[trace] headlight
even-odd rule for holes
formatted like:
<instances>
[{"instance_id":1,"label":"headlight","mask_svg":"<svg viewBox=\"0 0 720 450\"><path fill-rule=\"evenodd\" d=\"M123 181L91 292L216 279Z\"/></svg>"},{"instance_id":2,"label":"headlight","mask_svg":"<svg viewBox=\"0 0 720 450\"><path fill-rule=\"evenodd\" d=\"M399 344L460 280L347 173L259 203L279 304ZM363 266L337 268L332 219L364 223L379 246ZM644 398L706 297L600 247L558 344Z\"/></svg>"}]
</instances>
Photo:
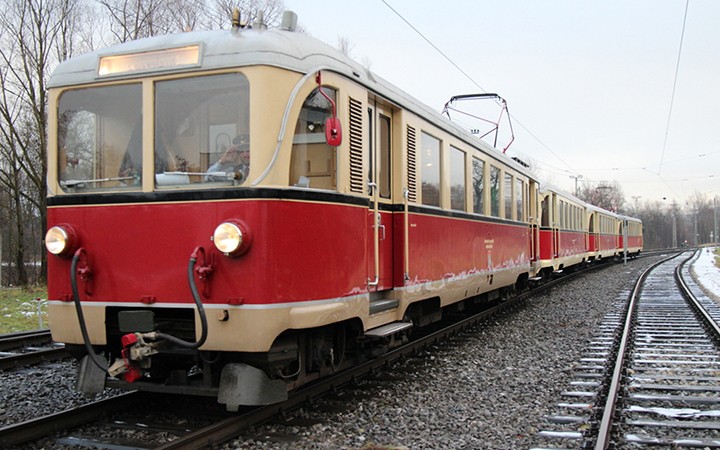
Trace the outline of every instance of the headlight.
<instances>
[{"instance_id":1,"label":"headlight","mask_svg":"<svg viewBox=\"0 0 720 450\"><path fill-rule=\"evenodd\" d=\"M47 231L45 238L45 245L48 251L49 252L57 256L66 257L73 254L76 250L78 241L74 230L68 224L60 224L62 225L54 226Z\"/></svg>"},{"instance_id":2,"label":"headlight","mask_svg":"<svg viewBox=\"0 0 720 450\"><path fill-rule=\"evenodd\" d=\"M213 240L214 244L219 251L228 256L238 256L244 254L249 248L251 241L251 236L247 227L241 221L235 220L229 220L220 224L215 230L213 236Z\"/></svg>"}]
</instances>

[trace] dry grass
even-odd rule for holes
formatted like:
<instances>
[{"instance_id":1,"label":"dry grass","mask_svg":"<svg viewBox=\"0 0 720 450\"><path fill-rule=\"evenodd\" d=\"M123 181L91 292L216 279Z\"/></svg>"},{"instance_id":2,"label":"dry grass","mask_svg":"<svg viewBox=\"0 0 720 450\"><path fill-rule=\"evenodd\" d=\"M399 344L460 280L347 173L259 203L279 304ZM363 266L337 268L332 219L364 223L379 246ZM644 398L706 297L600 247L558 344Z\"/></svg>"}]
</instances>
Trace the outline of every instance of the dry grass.
<instances>
[{"instance_id":1,"label":"dry grass","mask_svg":"<svg viewBox=\"0 0 720 450\"><path fill-rule=\"evenodd\" d=\"M46 328L48 323L47 314L47 291L45 287L40 287L31 289L11 288L0 288L0 333L7 333L37 329L41 327Z\"/></svg>"}]
</instances>

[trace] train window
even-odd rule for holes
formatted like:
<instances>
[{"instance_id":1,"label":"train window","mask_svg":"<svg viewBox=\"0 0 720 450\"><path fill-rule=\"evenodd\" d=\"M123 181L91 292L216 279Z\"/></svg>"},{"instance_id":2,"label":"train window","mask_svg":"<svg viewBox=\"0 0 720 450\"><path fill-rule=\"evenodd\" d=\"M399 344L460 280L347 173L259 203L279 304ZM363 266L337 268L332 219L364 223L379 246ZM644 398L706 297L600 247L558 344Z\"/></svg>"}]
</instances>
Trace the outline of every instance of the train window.
<instances>
[{"instance_id":1,"label":"train window","mask_svg":"<svg viewBox=\"0 0 720 450\"><path fill-rule=\"evenodd\" d=\"M579 209L576 205L574 208L574 230L580 230L580 222Z\"/></svg>"},{"instance_id":2,"label":"train window","mask_svg":"<svg viewBox=\"0 0 720 450\"><path fill-rule=\"evenodd\" d=\"M379 150L377 172L379 195L383 198L390 198L391 186L391 123L390 118L382 114L378 114Z\"/></svg>"},{"instance_id":3,"label":"train window","mask_svg":"<svg viewBox=\"0 0 720 450\"><path fill-rule=\"evenodd\" d=\"M450 177L451 199L451 209L465 211L466 209L465 201L466 185L466 176L465 153L461 150L452 146L450 148Z\"/></svg>"},{"instance_id":4,"label":"train window","mask_svg":"<svg viewBox=\"0 0 720 450\"><path fill-rule=\"evenodd\" d=\"M154 157L156 185L161 187L191 183L210 183L224 185L240 185L246 182L250 168L249 103L249 86L247 78L239 73L233 73L160 81L155 84Z\"/></svg>"},{"instance_id":5,"label":"train window","mask_svg":"<svg viewBox=\"0 0 720 450\"><path fill-rule=\"evenodd\" d=\"M490 168L490 180L491 214L494 217L500 217L500 169L491 165Z\"/></svg>"},{"instance_id":6,"label":"train window","mask_svg":"<svg viewBox=\"0 0 720 450\"><path fill-rule=\"evenodd\" d=\"M516 179L515 199L516 205L516 218L519 222L524 220L524 196L525 190L523 181L519 179Z\"/></svg>"},{"instance_id":7,"label":"train window","mask_svg":"<svg viewBox=\"0 0 720 450\"><path fill-rule=\"evenodd\" d=\"M60 98L58 108L58 179L63 190L67 192L127 189L141 189L142 179L141 167L142 155L142 89L139 83L131 84L89 88L65 91Z\"/></svg>"},{"instance_id":8,"label":"train window","mask_svg":"<svg viewBox=\"0 0 720 450\"><path fill-rule=\"evenodd\" d=\"M550 196L546 196L541 203L541 227L550 227L549 207L550 203Z\"/></svg>"},{"instance_id":9,"label":"train window","mask_svg":"<svg viewBox=\"0 0 720 450\"><path fill-rule=\"evenodd\" d=\"M563 201L559 201L558 210L558 227L560 228L564 228L565 224L564 211L565 202Z\"/></svg>"},{"instance_id":10,"label":"train window","mask_svg":"<svg viewBox=\"0 0 720 450\"><path fill-rule=\"evenodd\" d=\"M483 161L473 157L473 175L472 173L473 181L473 212L477 214L485 214L484 207L484 191L485 193L484 184L484 175L485 163Z\"/></svg>"},{"instance_id":11,"label":"train window","mask_svg":"<svg viewBox=\"0 0 720 450\"><path fill-rule=\"evenodd\" d=\"M513 176L509 174L505 174L504 179L504 203L505 219L512 219L513 207Z\"/></svg>"},{"instance_id":12,"label":"train window","mask_svg":"<svg viewBox=\"0 0 720 450\"><path fill-rule=\"evenodd\" d=\"M440 140L422 131L421 141L422 167L421 171L422 187L422 204L432 206L440 207Z\"/></svg>"},{"instance_id":13,"label":"train window","mask_svg":"<svg viewBox=\"0 0 720 450\"><path fill-rule=\"evenodd\" d=\"M324 126L326 119L332 116L332 104L320 93L319 88L315 88L308 96L304 102L296 123L293 141L290 170L290 184L300 187L332 190L336 190L336 155L335 148L326 144ZM327 87L322 87L323 91L327 96L336 101L336 91Z\"/></svg>"},{"instance_id":14,"label":"train window","mask_svg":"<svg viewBox=\"0 0 720 450\"><path fill-rule=\"evenodd\" d=\"M578 224L577 207L573 205L572 210L572 228L573 230L577 230L578 228Z\"/></svg>"}]
</instances>

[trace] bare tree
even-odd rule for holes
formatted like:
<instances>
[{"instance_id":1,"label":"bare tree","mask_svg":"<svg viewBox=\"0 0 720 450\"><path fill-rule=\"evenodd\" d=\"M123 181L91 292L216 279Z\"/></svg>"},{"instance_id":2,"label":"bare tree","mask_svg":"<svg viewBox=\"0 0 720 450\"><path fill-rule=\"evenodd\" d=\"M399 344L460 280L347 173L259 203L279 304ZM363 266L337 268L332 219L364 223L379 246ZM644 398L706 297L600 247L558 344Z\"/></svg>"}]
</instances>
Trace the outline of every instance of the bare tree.
<instances>
[{"instance_id":1,"label":"bare tree","mask_svg":"<svg viewBox=\"0 0 720 450\"><path fill-rule=\"evenodd\" d=\"M2 188L6 190L13 204L12 214L16 236L14 253L18 265L18 284L25 284L29 281L24 271L26 237L25 230L30 229L40 233L45 229L46 220L47 120L47 84L52 66L59 60L72 55L73 47L71 39L79 23L77 7L79 0L7 0L0 11L0 86L3 92L0 98L0 150L5 163L0 174ZM45 273L45 252L40 250L41 274ZM40 227L27 227L30 220L39 220ZM41 242L41 236L33 236L32 242Z\"/></svg>"},{"instance_id":2,"label":"bare tree","mask_svg":"<svg viewBox=\"0 0 720 450\"><path fill-rule=\"evenodd\" d=\"M115 42L123 42L156 35L195 30L228 28L231 23L232 12L236 8L240 11L241 19L244 23L251 23L257 19L260 12L263 14L264 20L270 27L278 26L284 6L283 0L96 0L107 14L109 21L109 28Z\"/></svg>"},{"instance_id":3,"label":"bare tree","mask_svg":"<svg viewBox=\"0 0 720 450\"><path fill-rule=\"evenodd\" d=\"M110 31L119 43L170 32L173 24L171 9L166 7L167 2L163 0L98 0L110 17Z\"/></svg>"},{"instance_id":4,"label":"bare tree","mask_svg":"<svg viewBox=\"0 0 720 450\"><path fill-rule=\"evenodd\" d=\"M689 198L687 203L688 213L692 218L692 240L690 243L694 245L700 245L714 241L715 215L715 206L712 200L707 198L706 194L696 191Z\"/></svg>"},{"instance_id":5,"label":"bare tree","mask_svg":"<svg viewBox=\"0 0 720 450\"><path fill-rule=\"evenodd\" d=\"M347 37L341 36L342 37L338 37L337 48L342 54L349 57L354 45L350 43L350 41Z\"/></svg>"},{"instance_id":6,"label":"bare tree","mask_svg":"<svg viewBox=\"0 0 720 450\"><path fill-rule=\"evenodd\" d=\"M592 184L587 182L583 184L579 191L578 196L581 200L601 208L614 212L620 212L625 202L624 194L621 186L616 180L611 183L603 182L596 184Z\"/></svg>"},{"instance_id":7,"label":"bare tree","mask_svg":"<svg viewBox=\"0 0 720 450\"><path fill-rule=\"evenodd\" d=\"M244 22L256 21L260 11L270 27L278 24L284 5L282 0L4 0L0 5L0 140L0 195L3 199L0 232L5 239L3 252L10 254L17 267L14 284L25 284L32 281L23 268L29 259L40 260L44 278L47 253L39 247L46 226L47 116L47 83L52 69L59 62L72 57L74 53L92 50L98 46L166 33L192 30L229 27L232 8L240 8ZM98 20L85 20L88 16L96 19L95 8L105 12L104 25Z\"/></svg>"}]
</instances>

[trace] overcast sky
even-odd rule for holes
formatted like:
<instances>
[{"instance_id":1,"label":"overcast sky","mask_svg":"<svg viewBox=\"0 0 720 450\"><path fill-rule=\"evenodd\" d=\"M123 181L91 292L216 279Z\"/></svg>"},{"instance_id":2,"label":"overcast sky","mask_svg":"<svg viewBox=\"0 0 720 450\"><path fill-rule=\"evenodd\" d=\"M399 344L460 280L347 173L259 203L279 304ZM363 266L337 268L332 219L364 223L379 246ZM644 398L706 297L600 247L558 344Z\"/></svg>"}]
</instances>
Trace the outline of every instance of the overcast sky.
<instances>
[{"instance_id":1,"label":"overcast sky","mask_svg":"<svg viewBox=\"0 0 720 450\"><path fill-rule=\"evenodd\" d=\"M544 0L450 0L445 2L422 0L371 0L355 1L285 0L286 8L295 11L306 32L336 47L340 36L351 44L351 57L439 112L452 95L485 92L499 93L508 103L516 139L507 154L534 162L543 178L572 192L577 175L593 184L616 181L623 187L627 202L663 200L683 202L695 191L712 198L720 192L720 0L689 0L676 86L675 79L686 7L686 0ZM398 16L390 6L445 55L439 52ZM675 92L671 115L671 103L674 84Z\"/></svg>"}]
</instances>

